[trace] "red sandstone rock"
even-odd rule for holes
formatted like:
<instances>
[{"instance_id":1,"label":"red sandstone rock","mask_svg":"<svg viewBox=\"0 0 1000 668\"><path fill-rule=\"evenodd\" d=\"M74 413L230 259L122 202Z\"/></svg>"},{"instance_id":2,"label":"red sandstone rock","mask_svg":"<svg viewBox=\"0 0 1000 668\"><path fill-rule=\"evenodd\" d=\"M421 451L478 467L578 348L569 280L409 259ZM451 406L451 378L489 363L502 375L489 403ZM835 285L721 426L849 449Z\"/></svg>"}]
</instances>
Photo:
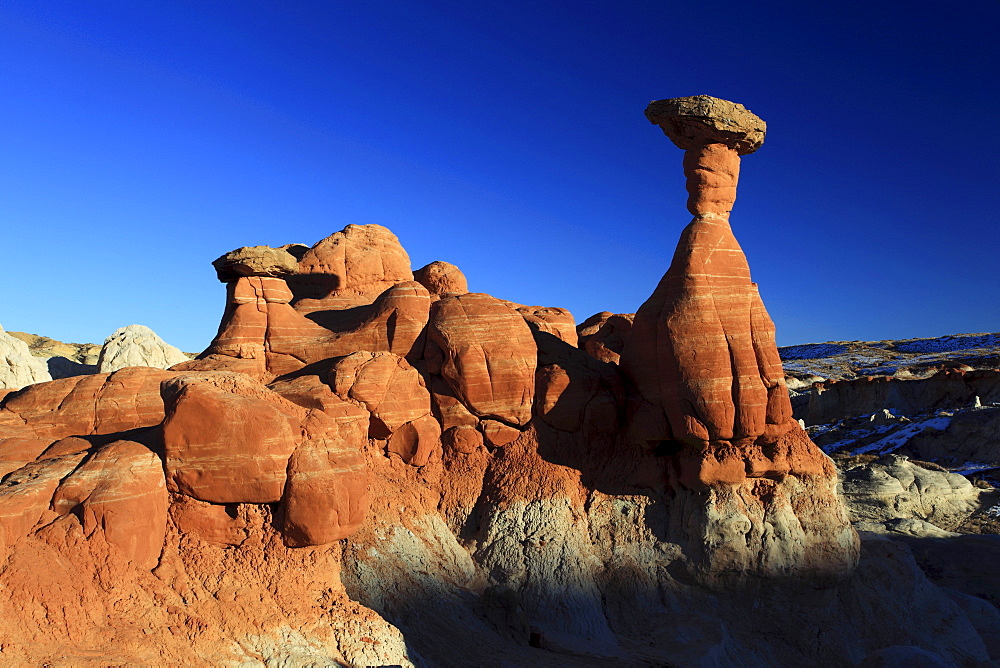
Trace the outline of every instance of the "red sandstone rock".
<instances>
[{"instance_id":1,"label":"red sandstone rock","mask_svg":"<svg viewBox=\"0 0 1000 668\"><path fill-rule=\"evenodd\" d=\"M131 562L142 568L151 569L156 566L164 543L167 515L167 496L162 463L159 457L142 444L129 441L115 441L99 450L71 474L62 481L52 497L51 508L60 515L74 514L81 523L84 534L89 538L96 532L102 532L105 540Z\"/></svg>"},{"instance_id":2,"label":"red sandstone rock","mask_svg":"<svg viewBox=\"0 0 1000 668\"><path fill-rule=\"evenodd\" d=\"M168 489L213 503L272 503L281 500L285 484L288 460L301 439L300 424L307 411L241 374L209 372L179 376L164 383L162 389L166 418L163 425Z\"/></svg>"},{"instance_id":3,"label":"red sandstone rock","mask_svg":"<svg viewBox=\"0 0 1000 668\"><path fill-rule=\"evenodd\" d=\"M613 314L609 312L602 312L592 316L578 326L579 346L600 361L618 364L626 342L630 334L635 314Z\"/></svg>"},{"instance_id":4,"label":"red sandstone rock","mask_svg":"<svg viewBox=\"0 0 1000 668\"><path fill-rule=\"evenodd\" d=\"M469 292L467 281L465 276L457 266L443 261L435 261L415 271L413 275L415 280L423 285L431 295L464 294Z\"/></svg>"},{"instance_id":5,"label":"red sandstone rock","mask_svg":"<svg viewBox=\"0 0 1000 668\"><path fill-rule=\"evenodd\" d=\"M341 539L358 528L367 507L367 475L361 450L367 439L369 412L328 395L322 402L323 410L301 407L242 374L218 372L182 375L165 382L162 389L167 414L163 429L169 489L211 503L272 503L281 500L285 508L283 536L289 546L319 545ZM206 514L188 512L193 524L212 536L227 535L230 531Z\"/></svg>"},{"instance_id":6,"label":"red sandstone rock","mask_svg":"<svg viewBox=\"0 0 1000 668\"><path fill-rule=\"evenodd\" d=\"M170 371L141 367L128 367L112 373L73 377L32 385L6 397L0 410L0 439L11 436L34 437L55 441L66 436L77 435L107 434L155 426L163 420L163 407L159 395L160 382L175 375Z\"/></svg>"},{"instance_id":7,"label":"red sandstone rock","mask_svg":"<svg viewBox=\"0 0 1000 668\"><path fill-rule=\"evenodd\" d=\"M475 428L479 422L479 418L471 413L467 407L457 398L454 392L445 380L439 376L434 375L429 378L429 388L431 396L433 413L444 430L448 430L454 427L470 427Z\"/></svg>"},{"instance_id":8,"label":"red sandstone rock","mask_svg":"<svg viewBox=\"0 0 1000 668\"><path fill-rule=\"evenodd\" d=\"M367 437L367 413L361 409L344 403L329 413L312 410L302 422L303 440L289 459L287 472L288 478L283 497L284 511L283 537L286 545L295 547L326 544L347 537L356 531L363 520L368 509L368 474L362 450Z\"/></svg>"},{"instance_id":9,"label":"red sandstone rock","mask_svg":"<svg viewBox=\"0 0 1000 668\"><path fill-rule=\"evenodd\" d=\"M30 530L41 520L47 511L54 492L61 479L74 470L84 458L84 454L76 454L31 463L5 476L0 484L0 558L5 559L15 544L27 535Z\"/></svg>"},{"instance_id":10,"label":"red sandstone rock","mask_svg":"<svg viewBox=\"0 0 1000 668\"><path fill-rule=\"evenodd\" d=\"M512 425L524 426L530 421L534 387L534 371L536 363L536 348L530 330L519 313L503 302L481 293L470 293L465 295L445 297L433 305L429 324L426 354L428 369L431 373L440 373L454 393L471 412L480 417L494 418Z\"/></svg>"},{"instance_id":11,"label":"red sandstone rock","mask_svg":"<svg viewBox=\"0 0 1000 668\"><path fill-rule=\"evenodd\" d=\"M710 171L718 180L706 186L706 179L689 177L692 195L689 204L697 218L683 231L672 265L651 297L639 310L620 362L646 400L665 409L674 438L695 442L755 438L788 422L792 412L777 354L772 325L764 310L743 253L726 220L735 194L737 152L719 144L712 144L703 151L688 151L699 156L695 164L685 162L686 171Z\"/></svg>"},{"instance_id":12,"label":"red sandstone rock","mask_svg":"<svg viewBox=\"0 0 1000 668\"><path fill-rule=\"evenodd\" d=\"M432 453L440 445L441 429L439 423L429 414L406 423L395 429L388 439L387 450L400 456L404 462L416 467L424 466L428 461Z\"/></svg>"},{"instance_id":13,"label":"red sandstone rock","mask_svg":"<svg viewBox=\"0 0 1000 668\"><path fill-rule=\"evenodd\" d=\"M338 360L329 373L329 382L335 392L341 399L354 401L364 406L384 431L375 438L385 438L405 423L431 414L430 395L418 371L401 357L387 352L376 353L364 351L352 354Z\"/></svg>"},{"instance_id":14,"label":"red sandstone rock","mask_svg":"<svg viewBox=\"0 0 1000 668\"><path fill-rule=\"evenodd\" d=\"M575 320L573 316L568 310L555 307L525 306L511 303L534 331L538 331L548 333L573 346L577 345L578 339Z\"/></svg>"},{"instance_id":15,"label":"red sandstone rock","mask_svg":"<svg viewBox=\"0 0 1000 668\"><path fill-rule=\"evenodd\" d=\"M521 431L509 426L495 420L483 420L480 425L481 431L486 441L495 447L503 447L515 440L521 435Z\"/></svg>"},{"instance_id":16,"label":"red sandstone rock","mask_svg":"<svg viewBox=\"0 0 1000 668\"><path fill-rule=\"evenodd\" d=\"M462 454L470 454L476 451L483 446L483 436L474 426L461 425L452 427L442 433L442 442L444 446Z\"/></svg>"},{"instance_id":17,"label":"red sandstone rock","mask_svg":"<svg viewBox=\"0 0 1000 668\"><path fill-rule=\"evenodd\" d=\"M220 361L226 357L249 361L247 371L259 379L270 380L265 374L282 375L296 371L307 364L363 350L392 352L402 356L413 356L420 348L420 337L427 320L430 301L426 288L415 282L403 283L389 288L370 305L347 311L322 311L305 316L289 305L292 295L282 278L241 277L228 285L227 305L218 335L201 357L210 359L175 366L175 370L210 370L221 366ZM231 370L245 371L239 367Z\"/></svg>"},{"instance_id":18,"label":"red sandstone rock","mask_svg":"<svg viewBox=\"0 0 1000 668\"><path fill-rule=\"evenodd\" d=\"M338 360L330 371L329 382L339 397L362 405L372 416L369 436L379 439L388 439L388 450L401 456L403 460L415 466L424 466L431 452L438 446L442 426L431 416L431 397L420 374L402 358L391 353L358 352Z\"/></svg>"},{"instance_id":19,"label":"red sandstone rock","mask_svg":"<svg viewBox=\"0 0 1000 668\"><path fill-rule=\"evenodd\" d=\"M702 96L650 103L646 116L686 151L683 165L687 177L688 209L695 217L682 234L670 268L650 298L638 309L619 362L643 398L632 402L630 435L669 453L677 508L673 515L679 542L688 546L698 578L710 585L752 571L765 576L800 571L841 579L857 565L858 542L841 501L835 496L836 472L829 460L791 418L791 407L774 338L774 327L750 278L749 267L729 225L739 171L739 155L754 152L763 140L764 123L738 105ZM776 532L788 534L780 551L757 547L763 537ZM556 395L562 383L552 377L547 384Z\"/></svg>"},{"instance_id":20,"label":"red sandstone rock","mask_svg":"<svg viewBox=\"0 0 1000 668\"><path fill-rule=\"evenodd\" d=\"M2 479L5 475L22 467L33 461L51 444L51 440L46 438L25 437L0 438L0 479Z\"/></svg>"},{"instance_id":21,"label":"red sandstone rock","mask_svg":"<svg viewBox=\"0 0 1000 668\"><path fill-rule=\"evenodd\" d=\"M298 274L289 280L295 296L295 309L302 313L327 310L339 310L372 303L381 294L394 285L414 280L408 256L393 233L379 225L349 225L343 230L320 241L304 253L298 265Z\"/></svg>"}]
</instances>

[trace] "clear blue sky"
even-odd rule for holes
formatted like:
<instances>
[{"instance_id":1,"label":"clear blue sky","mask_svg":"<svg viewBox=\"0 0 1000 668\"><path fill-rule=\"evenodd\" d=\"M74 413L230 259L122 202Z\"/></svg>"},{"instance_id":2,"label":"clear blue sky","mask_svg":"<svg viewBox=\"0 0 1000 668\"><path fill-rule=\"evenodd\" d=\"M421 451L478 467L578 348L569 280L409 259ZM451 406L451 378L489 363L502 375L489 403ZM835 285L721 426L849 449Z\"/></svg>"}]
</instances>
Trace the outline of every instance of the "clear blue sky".
<instances>
[{"instance_id":1,"label":"clear blue sky","mask_svg":"<svg viewBox=\"0 0 1000 668\"><path fill-rule=\"evenodd\" d=\"M225 297L209 262L235 246L314 242L352 223L382 223L398 234L416 267L441 258L463 268L473 290L524 303L568 307L581 320L598 310L635 311L667 268L686 215L680 151L642 116L650 99L707 93L742 103L769 122L764 148L745 159L733 223L784 345L827 340L896 338L1000 330L1000 131L1000 1L940 2L454 2L66 1L4 0L0 10L0 222L3 258L0 324L64 340L98 342L124 324L143 323L186 351L202 350L215 334Z\"/></svg>"}]
</instances>

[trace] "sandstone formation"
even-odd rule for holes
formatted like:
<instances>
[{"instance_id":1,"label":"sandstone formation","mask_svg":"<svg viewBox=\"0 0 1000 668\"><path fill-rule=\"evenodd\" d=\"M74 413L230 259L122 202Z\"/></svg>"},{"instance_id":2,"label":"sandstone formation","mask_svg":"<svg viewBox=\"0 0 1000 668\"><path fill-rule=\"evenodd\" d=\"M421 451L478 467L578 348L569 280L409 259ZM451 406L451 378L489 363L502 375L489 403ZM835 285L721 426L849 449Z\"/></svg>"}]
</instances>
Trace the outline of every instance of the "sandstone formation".
<instances>
[{"instance_id":1,"label":"sandstone formation","mask_svg":"<svg viewBox=\"0 0 1000 668\"><path fill-rule=\"evenodd\" d=\"M683 164L687 179L688 209L695 217L683 232L670 267L651 297L638 309L621 357L621 366L641 395L642 404L633 417L647 441L665 443L675 461L674 477L691 506L683 531L694 545L706 545L704 567L708 573L753 570L776 573L825 571L833 575L849 573L857 559L857 541L835 492L835 468L828 458L811 442L794 419L775 342L774 327L763 306L744 255L730 228L729 217L735 198L741 156L756 151L764 140L765 123L740 105L703 96L652 102L645 113L685 153ZM780 551L750 548L766 538L775 520L790 537ZM707 493L707 506L700 500Z\"/></svg>"},{"instance_id":2,"label":"sandstone formation","mask_svg":"<svg viewBox=\"0 0 1000 668\"><path fill-rule=\"evenodd\" d=\"M942 369L928 378L908 380L883 376L877 377L865 377L854 380L828 381L814 384L808 396L808 401L795 413L810 425L831 423L842 419L865 415L887 408L896 415L912 416L932 411L970 406L978 396L981 403L1000 403L1000 370L984 370Z\"/></svg>"},{"instance_id":3,"label":"sandstone formation","mask_svg":"<svg viewBox=\"0 0 1000 668\"><path fill-rule=\"evenodd\" d=\"M515 426L525 425L529 421L534 391L534 374L536 362L536 349L529 329L519 313L509 305L485 294L470 293L443 298L432 306L425 353L428 372L441 375L468 410L480 417L491 417Z\"/></svg>"},{"instance_id":4,"label":"sandstone formation","mask_svg":"<svg viewBox=\"0 0 1000 668\"><path fill-rule=\"evenodd\" d=\"M469 292L467 279L457 266L443 261L435 261L413 272L414 280L420 283L433 295L465 294Z\"/></svg>"},{"instance_id":5,"label":"sandstone formation","mask_svg":"<svg viewBox=\"0 0 1000 668\"><path fill-rule=\"evenodd\" d=\"M613 314L609 312L601 312L589 318L577 327L579 346L593 356L602 361L618 364L627 339L631 332L635 314Z\"/></svg>"},{"instance_id":6,"label":"sandstone formation","mask_svg":"<svg viewBox=\"0 0 1000 668\"><path fill-rule=\"evenodd\" d=\"M19 389L30 384L52 380L44 362L32 356L27 344L21 340L7 333L0 326L0 389Z\"/></svg>"},{"instance_id":7,"label":"sandstone formation","mask_svg":"<svg viewBox=\"0 0 1000 668\"><path fill-rule=\"evenodd\" d=\"M963 476L943 470L935 470L910 462L906 457L888 455L878 461L849 468L843 473L843 491L855 520L867 523L884 523L902 518L924 520L946 530L955 528L978 508L977 500L981 493Z\"/></svg>"},{"instance_id":8,"label":"sandstone formation","mask_svg":"<svg viewBox=\"0 0 1000 668\"><path fill-rule=\"evenodd\" d=\"M139 367L40 383L0 394L0 642L2 663L21 664L208 665L856 665L902 654L954 665L978 665L1000 657L983 639L995 626L975 600L957 597L928 582L905 546L870 533L860 543L837 492L835 469L792 417L772 327L728 223L741 155L759 148L765 126L739 105L701 96L653 104L649 115L684 149L694 221L683 234L673 263L657 290L634 316L603 313L579 326L566 309L522 305L468 290L460 271L441 262L413 272L396 236L378 225L351 226L311 246L243 247L214 262L227 297L218 334L200 357L162 369ZM923 472L906 481L894 475L912 506L926 508Z\"/></svg>"},{"instance_id":9,"label":"sandstone formation","mask_svg":"<svg viewBox=\"0 0 1000 668\"><path fill-rule=\"evenodd\" d=\"M107 373L129 366L141 366L165 369L176 364L189 361L189 357L175 347L168 344L147 327L133 324L117 330L105 340L98 361L98 372Z\"/></svg>"},{"instance_id":10,"label":"sandstone formation","mask_svg":"<svg viewBox=\"0 0 1000 668\"><path fill-rule=\"evenodd\" d=\"M380 225L348 225L345 229L320 241L302 255L290 284L295 297L294 308L303 313L326 310L338 310L372 303L378 296L396 284L414 280L408 256L393 233Z\"/></svg>"}]
</instances>

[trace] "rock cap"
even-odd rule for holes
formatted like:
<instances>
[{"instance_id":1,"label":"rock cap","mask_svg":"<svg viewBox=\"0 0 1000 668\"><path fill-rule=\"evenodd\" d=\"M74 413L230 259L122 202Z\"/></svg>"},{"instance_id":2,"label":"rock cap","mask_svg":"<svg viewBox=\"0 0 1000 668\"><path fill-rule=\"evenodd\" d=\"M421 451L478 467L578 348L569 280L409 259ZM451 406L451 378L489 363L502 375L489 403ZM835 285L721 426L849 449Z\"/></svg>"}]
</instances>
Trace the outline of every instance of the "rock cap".
<instances>
[{"instance_id":1,"label":"rock cap","mask_svg":"<svg viewBox=\"0 0 1000 668\"><path fill-rule=\"evenodd\" d=\"M274 248L267 246L240 247L225 254L213 261L213 265L221 282L230 282L246 276L284 277L296 273L298 269L298 261L294 255L285 248Z\"/></svg>"},{"instance_id":2,"label":"rock cap","mask_svg":"<svg viewBox=\"0 0 1000 668\"><path fill-rule=\"evenodd\" d=\"M766 123L740 104L705 95L651 101L644 112L651 123L658 125L677 147L687 150L713 143L721 143L735 150L740 155L753 154L763 143L766 132Z\"/></svg>"}]
</instances>

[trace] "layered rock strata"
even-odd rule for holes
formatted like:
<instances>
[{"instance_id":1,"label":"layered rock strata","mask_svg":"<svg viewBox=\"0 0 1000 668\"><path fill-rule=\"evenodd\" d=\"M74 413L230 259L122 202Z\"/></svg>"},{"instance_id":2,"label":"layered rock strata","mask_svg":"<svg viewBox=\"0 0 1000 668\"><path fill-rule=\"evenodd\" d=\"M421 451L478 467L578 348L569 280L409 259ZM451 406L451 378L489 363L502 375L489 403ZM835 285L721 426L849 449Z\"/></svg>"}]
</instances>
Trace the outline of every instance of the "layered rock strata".
<instances>
[{"instance_id":1,"label":"layered rock strata","mask_svg":"<svg viewBox=\"0 0 1000 668\"><path fill-rule=\"evenodd\" d=\"M705 574L756 571L779 574L803 571L844 575L857 561L857 539L835 494L836 472L832 462L816 447L792 417L792 410L775 341L774 326L750 277L749 266L729 224L740 167L740 156L756 151L763 142L766 124L740 105L704 96L652 102L645 113L685 153L683 163L690 211L695 218L682 233L670 267L651 297L638 309L621 357L621 366L641 396L633 418L645 440L669 453L673 461L671 476L684 504L692 504L679 530L703 552ZM769 537L775 529L789 537L775 550Z\"/></svg>"},{"instance_id":2,"label":"layered rock strata","mask_svg":"<svg viewBox=\"0 0 1000 668\"><path fill-rule=\"evenodd\" d=\"M635 318L604 314L578 328L566 309L522 305L469 291L456 267L437 262L414 273L395 235L380 226L351 226L313 245L239 248L213 262L228 297L218 335L200 357L165 370L129 367L113 373L41 383L0 396L0 586L0 655L11 664L102 662L126 665L688 665L711 664L855 665L899 645L949 664L977 665L992 657L965 608L926 580L902 545L867 539L861 553L837 496L831 465L790 417L770 325L728 224L740 155L759 146L764 127L739 106L704 97L659 104L656 116L687 149L693 223L685 232L669 273ZM899 599L921 609L921 616L899 608Z\"/></svg>"}]
</instances>

